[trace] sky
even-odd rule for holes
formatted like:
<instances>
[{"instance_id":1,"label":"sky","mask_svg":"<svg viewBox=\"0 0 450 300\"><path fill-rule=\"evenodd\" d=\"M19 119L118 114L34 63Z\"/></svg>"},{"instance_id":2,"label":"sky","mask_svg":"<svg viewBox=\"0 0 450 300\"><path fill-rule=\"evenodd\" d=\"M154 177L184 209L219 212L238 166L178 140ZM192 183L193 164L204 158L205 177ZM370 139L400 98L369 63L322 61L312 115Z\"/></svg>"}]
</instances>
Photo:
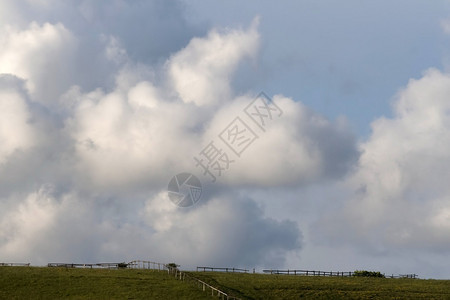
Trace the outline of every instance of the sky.
<instances>
[{"instance_id":1,"label":"sky","mask_svg":"<svg viewBox=\"0 0 450 300\"><path fill-rule=\"evenodd\" d=\"M269 1L112 1L0 0L0 261L45 265L49 262L91 263L139 259L180 264L184 270L202 266L249 268L260 272L267 268L333 271L373 270L388 274L417 274L422 278L450 278L450 151L450 1L432 1ZM176 205L178 195L193 197L195 205ZM192 175L190 182L201 189L193 190L180 182ZM172 194L175 181L183 189Z\"/></svg>"}]
</instances>

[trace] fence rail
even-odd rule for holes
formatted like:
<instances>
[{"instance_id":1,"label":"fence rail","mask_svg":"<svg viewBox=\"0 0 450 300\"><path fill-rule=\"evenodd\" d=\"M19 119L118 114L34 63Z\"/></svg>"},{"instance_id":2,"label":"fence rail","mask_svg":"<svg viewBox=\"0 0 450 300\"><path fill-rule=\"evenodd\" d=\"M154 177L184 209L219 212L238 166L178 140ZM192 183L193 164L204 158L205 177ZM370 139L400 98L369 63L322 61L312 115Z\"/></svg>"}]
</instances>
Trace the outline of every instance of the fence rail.
<instances>
[{"instance_id":1,"label":"fence rail","mask_svg":"<svg viewBox=\"0 0 450 300\"><path fill-rule=\"evenodd\" d=\"M55 267L78 268L100 268L117 269L121 268L140 269L163 270L167 270L167 266L163 263L159 263L150 261L135 260L128 263L123 262L117 263L48 263L48 267Z\"/></svg>"},{"instance_id":2,"label":"fence rail","mask_svg":"<svg viewBox=\"0 0 450 300\"><path fill-rule=\"evenodd\" d=\"M128 268L135 269L143 269L162 270L167 270L166 264L162 263L155 262L149 261L135 260L128 263Z\"/></svg>"},{"instance_id":3,"label":"fence rail","mask_svg":"<svg viewBox=\"0 0 450 300\"><path fill-rule=\"evenodd\" d=\"M329 271L331 272L321 271L300 270L275 270L269 269L271 270L263 270L264 273L276 274L289 275L294 275L315 276L329 276L344 277L348 277L353 276L353 272L337 272Z\"/></svg>"},{"instance_id":4,"label":"fence rail","mask_svg":"<svg viewBox=\"0 0 450 300\"><path fill-rule=\"evenodd\" d=\"M350 277L354 276L355 272L344 272L322 271L300 270L275 270L272 269L268 270L263 270L264 273L276 274L285 275L290 275L313 276L318 276L339 277ZM395 274L390 275L382 274L387 278L410 278L414 279L418 278L418 274L405 274L393 275Z\"/></svg>"},{"instance_id":5,"label":"fence rail","mask_svg":"<svg viewBox=\"0 0 450 300\"><path fill-rule=\"evenodd\" d=\"M173 275L176 279L195 284L204 291L209 293L213 296L226 300L239 300L241 299L231 296L217 288L212 286L205 282L188 274L185 272L181 271L177 268L167 266L167 264L149 261L136 260L128 263L126 267L133 269L149 269L163 271L167 271L169 275ZM234 268L237 273L237 270L244 270ZM227 268L232 270L233 268Z\"/></svg>"},{"instance_id":6,"label":"fence rail","mask_svg":"<svg viewBox=\"0 0 450 300\"><path fill-rule=\"evenodd\" d=\"M0 266L30 266L30 263L0 263Z\"/></svg>"},{"instance_id":7,"label":"fence rail","mask_svg":"<svg viewBox=\"0 0 450 300\"><path fill-rule=\"evenodd\" d=\"M231 296L224 292L197 278L190 275L185 272L181 271L176 268L173 268L169 267L168 270L169 274L174 275L175 278L186 282L191 282L195 284L204 291L207 292L211 291L211 296L216 296L219 298L229 300L240 300L242 299L232 296Z\"/></svg>"},{"instance_id":8,"label":"fence rail","mask_svg":"<svg viewBox=\"0 0 450 300\"><path fill-rule=\"evenodd\" d=\"M250 271L246 269L234 268L225 268L207 267L197 267L197 272L203 270L203 272L207 271L211 271L228 272L234 272L247 273Z\"/></svg>"},{"instance_id":9,"label":"fence rail","mask_svg":"<svg viewBox=\"0 0 450 300\"><path fill-rule=\"evenodd\" d=\"M382 274L387 278L406 278L415 279L419 278L417 274L400 274L396 275L392 274L393 275Z\"/></svg>"},{"instance_id":10,"label":"fence rail","mask_svg":"<svg viewBox=\"0 0 450 300\"><path fill-rule=\"evenodd\" d=\"M48 263L48 267L55 267L76 268L95 268L114 269L118 269L122 267L123 265L125 268L126 264L124 263L97 263L93 264L89 263L85 263L81 264L77 263Z\"/></svg>"}]
</instances>

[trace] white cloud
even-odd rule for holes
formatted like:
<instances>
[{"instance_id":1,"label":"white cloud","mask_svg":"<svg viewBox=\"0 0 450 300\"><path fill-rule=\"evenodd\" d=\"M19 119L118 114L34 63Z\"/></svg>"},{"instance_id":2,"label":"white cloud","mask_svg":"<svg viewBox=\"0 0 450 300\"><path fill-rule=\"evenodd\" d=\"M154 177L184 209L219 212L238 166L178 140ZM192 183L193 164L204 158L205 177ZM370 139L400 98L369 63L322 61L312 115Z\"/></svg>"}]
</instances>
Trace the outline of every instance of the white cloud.
<instances>
[{"instance_id":1,"label":"white cloud","mask_svg":"<svg viewBox=\"0 0 450 300\"><path fill-rule=\"evenodd\" d=\"M223 98L222 89L210 89L216 84L228 84L233 70L224 66L218 67L214 64L217 59L220 66L225 61L233 61L242 54L247 52L247 48L242 46L244 40L253 41L257 35L253 27L246 31L235 31L221 35L216 32L196 44L195 49L207 57L207 62L199 72L198 65L203 63L197 56L193 65L191 56L185 56L190 46L174 55L177 64L183 65L183 71L199 74L205 84L193 84L191 88L203 99L220 106L204 107L192 104L184 99L172 98L171 91L162 86L158 87L148 81L133 79L133 67L121 74L116 89L108 94L98 90L84 95L76 92L67 94L66 102L76 103L73 117L66 121L66 128L76 144L76 152L80 170L88 181L103 186L123 187L128 184L150 182L161 184L180 171L190 171L195 168L193 158L211 139L217 139L217 135L252 101L252 97L244 96L231 99ZM283 97L277 97L276 101L285 112L251 148L242 159L231 166L229 176L224 176L224 181L236 185L253 184L263 186L290 184L302 184L340 176L346 173L357 155L354 139L344 121L335 124L309 110L300 103ZM225 40L229 47L236 50L215 56L217 40ZM223 99L218 104L212 99ZM170 58L169 65L173 65L174 59ZM209 98L202 98L205 94L211 94ZM209 74L204 79L202 74Z\"/></svg>"},{"instance_id":2,"label":"white cloud","mask_svg":"<svg viewBox=\"0 0 450 300\"><path fill-rule=\"evenodd\" d=\"M190 164L190 153L195 147L197 139L196 134L190 127L195 125L199 121L192 117L197 115L191 106L178 103L164 101L158 97L158 91L151 83L143 81L126 91L117 90L108 94L104 94L100 91L93 92L83 96L74 112L74 117L66 122L66 129L70 134L76 144L76 155L79 160L80 173L86 174L86 178L104 186L127 184L131 182L160 183L176 173L178 168L187 168Z\"/></svg>"},{"instance_id":3,"label":"white cloud","mask_svg":"<svg viewBox=\"0 0 450 300\"><path fill-rule=\"evenodd\" d=\"M372 123L372 136L361 145L362 152L356 172L348 179L348 185L354 192L352 199L345 201L345 205L342 209L325 216L323 220L327 225L320 225L326 237L338 243L350 241L355 244L364 243L375 251L387 252L409 248L448 252L448 236L450 232L448 211L450 207L450 189L447 181L450 170L450 154L447 150L450 146L450 135L448 130L450 123L450 103L447 98L450 93L450 75L431 68L419 80L410 80L406 88L397 95L394 105L394 116L390 118L380 118Z\"/></svg>"},{"instance_id":4,"label":"white cloud","mask_svg":"<svg viewBox=\"0 0 450 300\"><path fill-rule=\"evenodd\" d=\"M296 102L291 99L278 95L273 97L273 102L284 112L278 118L275 113L272 121L267 120L267 128L263 132L244 112L244 108L252 101L254 96L244 96L236 98L233 102L219 110L212 121L210 127L204 136L203 145L207 145L211 140L218 141L218 145L228 152L231 159L236 160L230 166L230 171L225 174L224 181L234 185L258 185L263 186L302 185L330 178L342 177L351 167L358 155L355 146L355 141L350 129L343 118L337 122L332 122L307 108L300 102ZM220 143L218 136L238 115L259 137L243 152L241 157L235 157L225 143Z\"/></svg>"},{"instance_id":5,"label":"white cloud","mask_svg":"<svg viewBox=\"0 0 450 300\"><path fill-rule=\"evenodd\" d=\"M250 267L258 266L267 267L282 265L285 260L285 254L301 247L302 236L293 221L278 221L265 217L262 209L249 199L221 196L217 197L193 210L189 209L181 210L172 204L164 191L143 203L144 207L137 212L125 203L115 203L115 207L104 206L105 199L98 198L91 202L81 199L80 195L70 194L59 194L50 186L42 186L37 192L33 192L26 196L25 200L9 208L10 214L3 214L0 220L0 252L4 260L15 261L30 261L34 264L44 264L50 261L61 261L84 262L106 260L127 260L142 258L164 261L176 260L185 267L193 268L198 264L217 264ZM132 218L127 218L127 214L133 214ZM17 201L21 195L15 195Z\"/></svg>"},{"instance_id":6,"label":"white cloud","mask_svg":"<svg viewBox=\"0 0 450 300\"><path fill-rule=\"evenodd\" d=\"M47 23L40 25L34 22L25 30L19 30L9 26L4 28L0 34L0 42L3 46L0 50L0 73L4 73L11 74L26 80L26 86L30 93L37 101L45 103L56 101L57 97L68 88L71 84L69 80L71 75L69 70L73 69L72 64L74 52L77 46L76 38L61 24L54 25Z\"/></svg>"},{"instance_id":7,"label":"white cloud","mask_svg":"<svg viewBox=\"0 0 450 300\"><path fill-rule=\"evenodd\" d=\"M9 156L18 151L24 151L28 150L36 144L37 132L30 123L31 119L31 114L26 101L24 92L20 90L21 81L11 76L0 75L0 164L5 162Z\"/></svg>"},{"instance_id":8,"label":"white cloud","mask_svg":"<svg viewBox=\"0 0 450 300\"><path fill-rule=\"evenodd\" d=\"M193 267L197 262L268 266L283 265L286 255L301 248L301 233L296 223L286 219L275 220L253 199L239 196L239 189L243 187L264 190L271 187L328 182L346 174L357 156L353 134L343 120L331 121L289 98L277 95L273 100L283 109L283 115L273 123L235 164L216 186L205 192L203 201L192 209L180 210L162 193L171 177L182 171L199 172L192 158L231 121L253 99L252 95L234 95L232 84L233 73L243 59L254 59L258 52L259 36L256 19L248 29L212 30L204 37L193 38L184 48L173 54L174 46L190 32L189 28L173 43L169 41L160 49L150 47L165 30L142 42L143 48L153 49L146 59L138 50L142 35L127 36L134 27L115 28L114 21L102 15L104 6L83 2L81 9L75 4L59 4L54 12L51 1L30 7L36 14L37 21L26 12L17 18L24 20L3 29L1 37L5 47L0 50L0 72L13 74L0 77L0 255L8 259L44 263L51 260L86 261L142 258L173 260ZM107 11L115 18L132 19L133 14L150 19L148 15L141 16L141 6L117 0ZM181 14L175 1L164 5L152 3L157 11L168 9L171 16ZM175 18L172 23L166 21L168 36L184 23ZM145 23L155 34L158 25ZM82 31L92 25L93 31Z\"/></svg>"},{"instance_id":9,"label":"white cloud","mask_svg":"<svg viewBox=\"0 0 450 300\"><path fill-rule=\"evenodd\" d=\"M202 263L227 265L236 264L250 267L258 264L267 266L282 265L285 259L285 255L288 251L298 249L301 245L301 236L294 222L287 221L281 222L264 217L263 210L251 200L238 197L219 196L212 199L194 210L181 210L174 207L167 197L167 193L163 192L154 198L146 202L145 217L150 226L156 230L154 237L160 245L166 255L178 258L182 261L190 262L191 267Z\"/></svg>"},{"instance_id":10,"label":"white cloud","mask_svg":"<svg viewBox=\"0 0 450 300\"><path fill-rule=\"evenodd\" d=\"M219 33L217 30L213 30L208 34L207 38L194 38L190 42L184 49L174 55L170 60L168 64L169 74L175 89L183 101L187 103L194 103L199 106L204 105L210 105L228 100L231 96L230 81L230 77L240 61L246 57L251 57L255 55L259 44L259 35L257 29L259 20L255 19L250 27L247 31L237 30L232 30L223 34Z\"/></svg>"},{"instance_id":11,"label":"white cloud","mask_svg":"<svg viewBox=\"0 0 450 300\"><path fill-rule=\"evenodd\" d=\"M12 259L16 258L20 260L30 254L30 250L35 244L40 242L42 232L49 230L52 226L56 226L54 218L56 211L54 200L43 190L28 195L24 202L19 204L8 214L3 216L0 222L0 239L2 242L0 248L2 255ZM42 256L42 253L37 254Z\"/></svg>"}]
</instances>

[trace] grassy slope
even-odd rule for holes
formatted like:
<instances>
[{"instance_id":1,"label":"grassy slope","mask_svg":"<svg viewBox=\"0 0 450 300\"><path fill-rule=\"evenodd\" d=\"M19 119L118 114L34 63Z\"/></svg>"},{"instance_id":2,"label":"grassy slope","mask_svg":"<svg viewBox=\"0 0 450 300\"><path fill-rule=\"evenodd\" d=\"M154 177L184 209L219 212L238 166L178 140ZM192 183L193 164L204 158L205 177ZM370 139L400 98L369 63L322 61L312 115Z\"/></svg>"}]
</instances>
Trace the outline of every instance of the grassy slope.
<instances>
[{"instance_id":1,"label":"grassy slope","mask_svg":"<svg viewBox=\"0 0 450 300\"><path fill-rule=\"evenodd\" d=\"M212 299L207 294L203 292L194 285L176 280L164 272L141 270L112 270L18 267L0 267L0 299L58 299L62 298L79 299ZM342 278L293 276L250 274L236 274L212 272L191 272L192 275L222 289L232 295L247 299L296 299L300 298L339 299L450 299L450 281L436 280L390 279L374 278Z\"/></svg>"},{"instance_id":2,"label":"grassy slope","mask_svg":"<svg viewBox=\"0 0 450 300\"><path fill-rule=\"evenodd\" d=\"M250 274L239 274L204 272L191 272L192 275L222 289L232 295L246 299L296 299L300 298L339 299L450 299L450 281L446 280L395 279L375 278L352 278L320 277Z\"/></svg>"},{"instance_id":3,"label":"grassy slope","mask_svg":"<svg viewBox=\"0 0 450 300\"><path fill-rule=\"evenodd\" d=\"M194 286L176 280L165 272L142 270L115 270L48 268L26 267L0 267L0 299L59 299L63 298L76 299L210 299L207 295Z\"/></svg>"}]
</instances>

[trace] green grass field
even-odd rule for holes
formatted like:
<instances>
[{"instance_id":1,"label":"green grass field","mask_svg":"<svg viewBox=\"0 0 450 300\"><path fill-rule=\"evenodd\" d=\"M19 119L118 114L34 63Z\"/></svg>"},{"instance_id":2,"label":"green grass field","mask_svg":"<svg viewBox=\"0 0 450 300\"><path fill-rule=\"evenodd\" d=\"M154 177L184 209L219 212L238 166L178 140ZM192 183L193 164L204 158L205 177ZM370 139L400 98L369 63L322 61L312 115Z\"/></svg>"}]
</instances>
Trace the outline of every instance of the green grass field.
<instances>
[{"instance_id":1,"label":"green grass field","mask_svg":"<svg viewBox=\"0 0 450 300\"><path fill-rule=\"evenodd\" d=\"M234 296L244 299L297 299L301 298L312 299L450 299L450 280L445 280L395 279L379 278L344 277L340 278L336 277L322 277L254 274L236 274L212 272L192 272L192 275Z\"/></svg>"},{"instance_id":2,"label":"green grass field","mask_svg":"<svg viewBox=\"0 0 450 300\"><path fill-rule=\"evenodd\" d=\"M201 290L193 284L180 281L162 271L123 269L125 270L82 269L20 267L0 267L0 299L59 299L63 298L76 299L212 299L212 297ZM297 299L301 298L310 299L450 299L450 281L446 280L363 278L312 277L298 276L226 273L211 272L190 272L190 274L232 295L245 299Z\"/></svg>"},{"instance_id":3,"label":"green grass field","mask_svg":"<svg viewBox=\"0 0 450 300\"><path fill-rule=\"evenodd\" d=\"M26 267L0 267L0 299L60 299L64 298L75 299L210 299L205 293L194 286L176 280L163 271L139 270L127 269L121 270L87 269L48 268Z\"/></svg>"}]
</instances>

